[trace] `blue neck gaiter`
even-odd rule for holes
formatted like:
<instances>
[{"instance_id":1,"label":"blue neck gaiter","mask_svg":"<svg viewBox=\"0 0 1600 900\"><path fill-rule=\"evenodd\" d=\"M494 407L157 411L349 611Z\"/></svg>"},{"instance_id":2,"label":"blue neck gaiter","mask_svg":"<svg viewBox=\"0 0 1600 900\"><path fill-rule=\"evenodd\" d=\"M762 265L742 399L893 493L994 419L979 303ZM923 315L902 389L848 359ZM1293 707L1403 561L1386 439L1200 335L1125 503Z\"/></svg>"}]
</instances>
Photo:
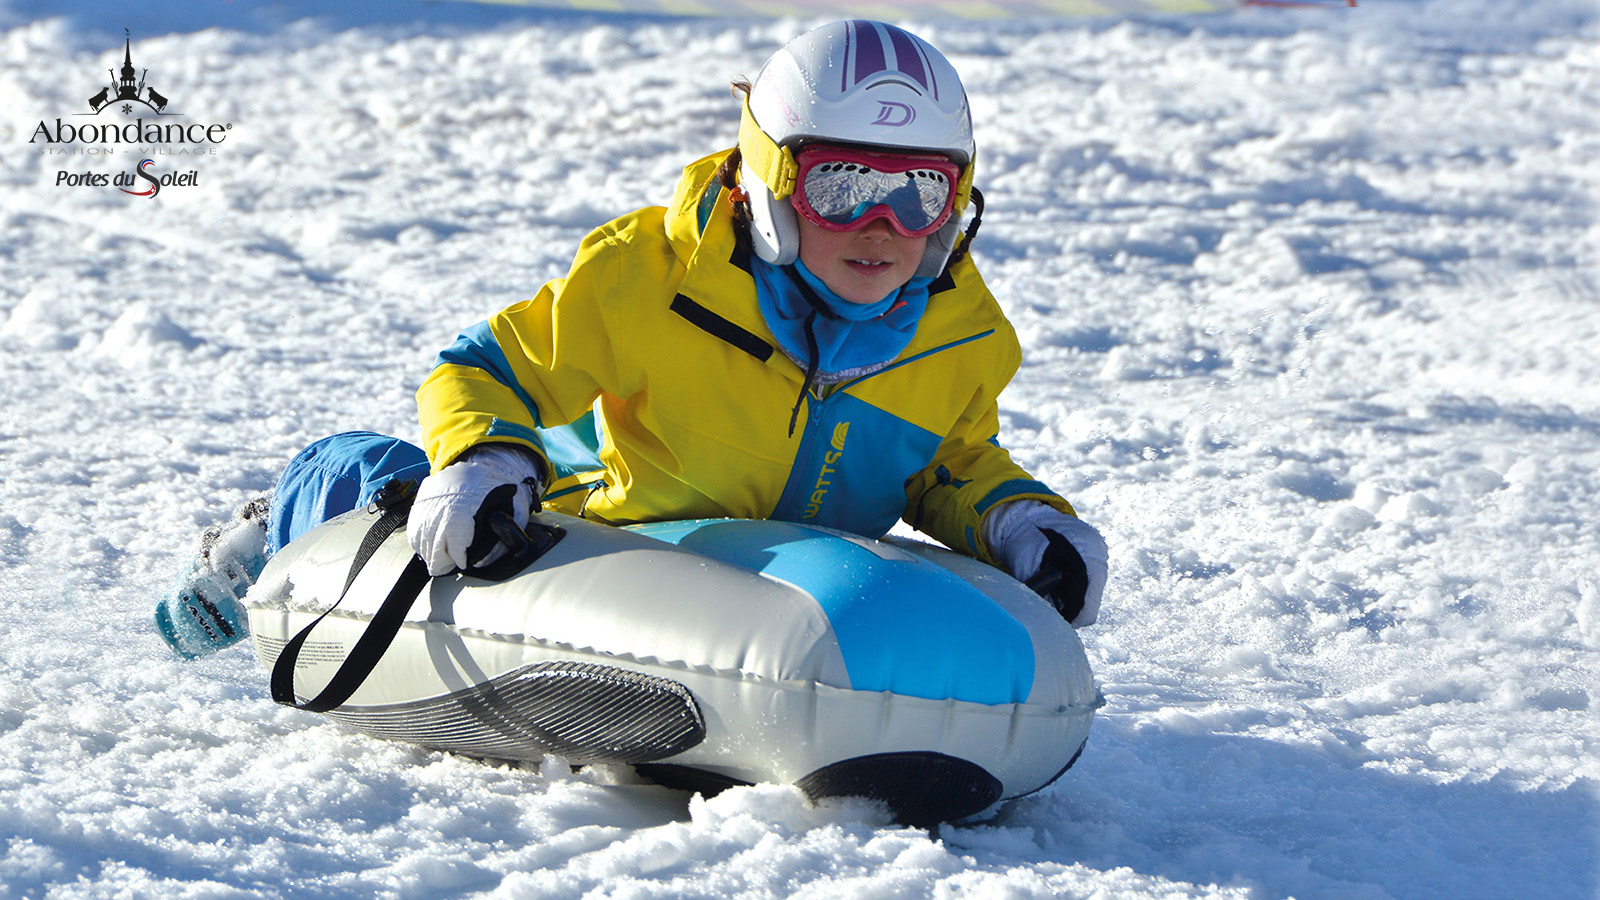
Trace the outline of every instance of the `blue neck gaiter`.
<instances>
[{"instance_id":1,"label":"blue neck gaiter","mask_svg":"<svg viewBox=\"0 0 1600 900\"><path fill-rule=\"evenodd\" d=\"M892 360L909 345L927 305L931 278L916 277L874 304L856 304L841 298L799 261L788 267L778 267L752 256L751 262L761 313L788 356L825 373L838 373L881 364ZM814 359L806 332L808 317L817 347Z\"/></svg>"}]
</instances>

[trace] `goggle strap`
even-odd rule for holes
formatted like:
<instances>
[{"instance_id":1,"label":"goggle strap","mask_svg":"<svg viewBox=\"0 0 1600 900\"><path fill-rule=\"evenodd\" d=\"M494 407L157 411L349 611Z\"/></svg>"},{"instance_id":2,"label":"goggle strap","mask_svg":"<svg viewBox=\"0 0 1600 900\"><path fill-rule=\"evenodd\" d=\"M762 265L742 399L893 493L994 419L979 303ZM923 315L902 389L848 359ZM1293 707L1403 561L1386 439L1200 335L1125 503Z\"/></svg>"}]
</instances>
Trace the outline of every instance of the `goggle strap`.
<instances>
[{"instance_id":1,"label":"goggle strap","mask_svg":"<svg viewBox=\"0 0 1600 900\"><path fill-rule=\"evenodd\" d=\"M756 123L750 109L748 95L744 95L738 141L743 160L770 190L777 199L787 198L794 193L798 175L798 165L790 148L778 146Z\"/></svg>"},{"instance_id":2,"label":"goggle strap","mask_svg":"<svg viewBox=\"0 0 1600 900\"><path fill-rule=\"evenodd\" d=\"M968 206L973 188L975 167L975 159L961 169L961 176L956 186L954 202L952 210L952 217L959 219Z\"/></svg>"}]
</instances>

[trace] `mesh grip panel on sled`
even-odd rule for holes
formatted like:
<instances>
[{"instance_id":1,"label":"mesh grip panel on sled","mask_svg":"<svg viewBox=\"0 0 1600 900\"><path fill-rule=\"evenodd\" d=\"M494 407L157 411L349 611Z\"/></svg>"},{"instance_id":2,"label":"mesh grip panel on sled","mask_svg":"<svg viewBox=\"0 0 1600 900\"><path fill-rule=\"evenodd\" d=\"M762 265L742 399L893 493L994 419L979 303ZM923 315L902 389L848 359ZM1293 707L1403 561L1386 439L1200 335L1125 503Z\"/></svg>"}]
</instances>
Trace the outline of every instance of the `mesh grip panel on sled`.
<instances>
[{"instance_id":1,"label":"mesh grip panel on sled","mask_svg":"<svg viewBox=\"0 0 1600 900\"><path fill-rule=\"evenodd\" d=\"M346 707L329 711L328 716L376 737L412 742L438 749L500 759L535 759L554 753L575 764L650 762L672 756L701 743L706 733L704 722L687 688L668 679L592 663L557 661L527 666L467 689L439 697L390 706Z\"/></svg>"}]
</instances>

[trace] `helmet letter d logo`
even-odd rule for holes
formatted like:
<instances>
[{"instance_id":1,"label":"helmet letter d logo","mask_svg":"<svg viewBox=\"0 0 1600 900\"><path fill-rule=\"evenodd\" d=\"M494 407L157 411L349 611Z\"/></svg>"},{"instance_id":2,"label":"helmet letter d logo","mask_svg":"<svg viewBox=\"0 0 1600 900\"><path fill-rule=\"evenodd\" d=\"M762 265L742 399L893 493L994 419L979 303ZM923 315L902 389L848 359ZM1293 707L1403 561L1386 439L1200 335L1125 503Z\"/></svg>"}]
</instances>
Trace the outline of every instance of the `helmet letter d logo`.
<instances>
[{"instance_id":1,"label":"helmet letter d logo","mask_svg":"<svg viewBox=\"0 0 1600 900\"><path fill-rule=\"evenodd\" d=\"M879 101L880 107L877 118L870 124L892 127L901 127L911 124L916 118L915 108L903 103L888 101Z\"/></svg>"}]
</instances>

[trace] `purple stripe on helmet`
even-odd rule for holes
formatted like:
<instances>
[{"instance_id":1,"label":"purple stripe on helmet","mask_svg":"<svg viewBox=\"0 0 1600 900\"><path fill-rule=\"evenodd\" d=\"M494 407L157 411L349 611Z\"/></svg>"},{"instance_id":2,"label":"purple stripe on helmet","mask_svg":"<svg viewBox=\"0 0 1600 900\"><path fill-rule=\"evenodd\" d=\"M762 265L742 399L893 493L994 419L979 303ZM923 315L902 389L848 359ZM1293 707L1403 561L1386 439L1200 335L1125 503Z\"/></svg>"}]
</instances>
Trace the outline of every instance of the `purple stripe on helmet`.
<instances>
[{"instance_id":1,"label":"purple stripe on helmet","mask_svg":"<svg viewBox=\"0 0 1600 900\"><path fill-rule=\"evenodd\" d=\"M854 64L853 83L858 84L867 78L887 68L884 45L874 23L863 20L855 20L850 23L851 27L850 32L856 36L858 46L853 54Z\"/></svg>"},{"instance_id":2,"label":"purple stripe on helmet","mask_svg":"<svg viewBox=\"0 0 1600 900\"><path fill-rule=\"evenodd\" d=\"M899 71L915 81L926 89L930 88L929 73L915 40L907 32L892 26L886 27L896 56L896 67Z\"/></svg>"},{"instance_id":3,"label":"purple stripe on helmet","mask_svg":"<svg viewBox=\"0 0 1600 900\"><path fill-rule=\"evenodd\" d=\"M939 101L939 87L937 81L937 70L928 57L928 46L919 42L916 47L919 57L926 69L928 77L929 88L935 101Z\"/></svg>"},{"instance_id":4,"label":"purple stripe on helmet","mask_svg":"<svg viewBox=\"0 0 1600 900\"><path fill-rule=\"evenodd\" d=\"M841 76L840 93L842 94L849 88L849 61L852 55L851 49L854 30L854 23L847 23L844 38L844 51L843 56L844 64L840 66Z\"/></svg>"}]
</instances>

